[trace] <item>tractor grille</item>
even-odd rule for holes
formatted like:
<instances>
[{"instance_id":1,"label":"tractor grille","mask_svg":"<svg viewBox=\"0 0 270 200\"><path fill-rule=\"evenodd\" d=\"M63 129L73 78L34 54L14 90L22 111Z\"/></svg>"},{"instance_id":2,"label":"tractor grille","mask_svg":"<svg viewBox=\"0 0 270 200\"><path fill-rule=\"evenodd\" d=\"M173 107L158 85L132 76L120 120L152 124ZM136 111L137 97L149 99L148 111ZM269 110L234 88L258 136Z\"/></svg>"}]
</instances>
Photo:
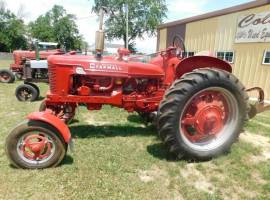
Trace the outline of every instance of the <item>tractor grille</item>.
<instances>
[{"instance_id":1,"label":"tractor grille","mask_svg":"<svg viewBox=\"0 0 270 200\"><path fill-rule=\"evenodd\" d=\"M51 93L55 93L57 92L56 89L56 81L57 83L56 78L56 66L50 66L50 64L48 69L49 75L49 81L50 89Z\"/></svg>"}]
</instances>

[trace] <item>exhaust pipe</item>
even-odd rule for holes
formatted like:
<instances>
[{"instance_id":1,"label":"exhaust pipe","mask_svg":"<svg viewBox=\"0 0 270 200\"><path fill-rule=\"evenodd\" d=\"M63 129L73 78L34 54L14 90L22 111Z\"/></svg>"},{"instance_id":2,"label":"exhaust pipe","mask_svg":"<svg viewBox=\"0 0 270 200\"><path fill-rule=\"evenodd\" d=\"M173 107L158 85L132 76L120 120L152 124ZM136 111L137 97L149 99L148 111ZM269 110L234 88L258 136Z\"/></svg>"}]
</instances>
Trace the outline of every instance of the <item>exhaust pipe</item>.
<instances>
[{"instance_id":1,"label":"exhaust pipe","mask_svg":"<svg viewBox=\"0 0 270 200\"><path fill-rule=\"evenodd\" d=\"M104 43L105 37L105 33L103 29L104 13L106 10L103 6L100 10L99 16L100 16L99 30L97 32L96 30L95 40L96 52L96 56L99 60L102 56L102 54L104 50Z\"/></svg>"},{"instance_id":2,"label":"exhaust pipe","mask_svg":"<svg viewBox=\"0 0 270 200\"><path fill-rule=\"evenodd\" d=\"M40 60L39 46L39 42L37 41L35 41L35 50L36 60Z\"/></svg>"}]
</instances>

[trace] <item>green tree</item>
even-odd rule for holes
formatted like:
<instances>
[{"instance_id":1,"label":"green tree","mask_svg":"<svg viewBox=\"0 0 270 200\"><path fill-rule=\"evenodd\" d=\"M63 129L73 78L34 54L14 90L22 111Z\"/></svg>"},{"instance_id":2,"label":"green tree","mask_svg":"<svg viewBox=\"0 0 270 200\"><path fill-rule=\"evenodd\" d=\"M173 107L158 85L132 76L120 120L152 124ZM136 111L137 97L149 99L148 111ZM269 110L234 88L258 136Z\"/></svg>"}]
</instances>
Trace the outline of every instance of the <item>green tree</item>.
<instances>
[{"instance_id":1,"label":"green tree","mask_svg":"<svg viewBox=\"0 0 270 200\"><path fill-rule=\"evenodd\" d=\"M94 12L98 13L101 7L105 7L109 10L108 14L109 16L105 22L105 26L106 36L109 39L122 39L126 45L126 19L125 8L128 4L129 15L128 22L128 30L129 34L128 36L129 48L133 48L135 44L134 40L137 38L143 38L144 34L148 34L150 36L154 35L156 32L157 25L161 23L163 18L166 17L167 8L165 0L94 0L95 3L93 7Z\"/></svg>"},{"instance_id":2,"label":"green tree","mask_svg":"<svg viewBox=\"0 0 270 200\"><path fill-rule=\"evenodd\" d=\"M27 41L25 35L25 30L26 32L25 26L22 20L18 19L10 10L6 9L5 5L3 1L0 1L0 47L0 51L8 52L17 49L23 49L27 48Z\"/></svg>"},{"instance_id":3,"label":"green tree","mask_svg":"<svg viewBox=\"0 0 270 200\"><path fill-rule=\"evenodd\" d=\"M43 15L45 16L39 16L36 20L35 22L30 22L29 25L30 30L31 34L31 36L38 39L42 41L53 42L55 41L54 30L51 24L50 16L47 14Z\"/></svg>"},{"instance_id":4,"label":"green tree","mask_svg":"<svg viewBox=\"0 0 270 200\"><path fill-rule=\"evenodd\" d=\"M65 46L67 50L74 49L80 49L82 41L82 37L79 33L79 31L75 21L76 19L75 15L68 14L62 6L56 5L44 15L39 16L36 21L32 22L29 24L31 35L35 38L43 41L52 42L57 42L63 46Z\"/></svg>"}]
</instances>

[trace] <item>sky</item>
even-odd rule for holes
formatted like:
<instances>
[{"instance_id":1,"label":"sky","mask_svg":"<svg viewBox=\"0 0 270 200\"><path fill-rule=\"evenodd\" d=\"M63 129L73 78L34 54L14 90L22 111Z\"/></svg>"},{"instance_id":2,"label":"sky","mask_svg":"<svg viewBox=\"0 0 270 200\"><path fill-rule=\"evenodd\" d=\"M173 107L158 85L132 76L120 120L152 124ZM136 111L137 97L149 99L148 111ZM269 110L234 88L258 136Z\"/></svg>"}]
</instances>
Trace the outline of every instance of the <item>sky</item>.
<instances>
[{"instance_id":1,"label":"sky","mask_svg":"<svg viewBox=\"0 0 270 200\"><path fill-rule=\"evenodd\" d=\"M56 4L61 5L66 9L68 13L76 15L77 19L77 24L80 32L84 38L90 45L94 43L95 39L95 32L98 28L98 17L93 13L91 13L92 7L94 0L6 0L7 8L16 14L21 8L23 11L23 18L26 23L33 21L39 16L46 13L49 10ZM165 22L169 22L209 12L226 8L244 3L249 2L253 0L167 0L168 11L167 16L163 21ZM145 39L136 39L136 48L140 51L146 53L150 53L156 51L156 37L151 37L145 36ZM123 41L114 41L114 43L120 43ZM147 46L145 42L145 41L147 41Z\"/></svg>"}]
</instances>

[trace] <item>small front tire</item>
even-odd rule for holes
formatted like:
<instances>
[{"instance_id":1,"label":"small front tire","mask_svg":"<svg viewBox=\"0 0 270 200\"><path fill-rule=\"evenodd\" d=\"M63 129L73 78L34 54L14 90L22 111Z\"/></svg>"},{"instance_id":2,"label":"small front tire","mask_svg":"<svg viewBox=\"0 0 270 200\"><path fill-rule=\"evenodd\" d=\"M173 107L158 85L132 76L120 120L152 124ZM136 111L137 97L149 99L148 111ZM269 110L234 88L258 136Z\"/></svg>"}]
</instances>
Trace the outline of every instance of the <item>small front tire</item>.
<instances>
[{"instance_id":1,"label":"small front tire","mask_svg":"<svg viewBox=\"0 0 270 200\"><path fill-rule=\"evenodd\" d=\"M15 128L8 136L6 140L6 153L12 165L18 168L31 169L41 169L45 168L56 167L62 161L66 154L67 146L63 139L55 128L48 124L40 121L35 121L31 120L22 123Z\"/></svg>"},{"instance_id":2,"label":"small front tire","mask_svg":"<svg viewBox=\"0 0 270 200\"><path fill-rule=\"evenodd\" d=\"M21 84L23 85L19 85L16 89L15 94L18 100L21 101L32 101L30 102L37 100L39 93L38 95L38 90L34 87L28 84Z\"/></svg>"}]
</instances>

